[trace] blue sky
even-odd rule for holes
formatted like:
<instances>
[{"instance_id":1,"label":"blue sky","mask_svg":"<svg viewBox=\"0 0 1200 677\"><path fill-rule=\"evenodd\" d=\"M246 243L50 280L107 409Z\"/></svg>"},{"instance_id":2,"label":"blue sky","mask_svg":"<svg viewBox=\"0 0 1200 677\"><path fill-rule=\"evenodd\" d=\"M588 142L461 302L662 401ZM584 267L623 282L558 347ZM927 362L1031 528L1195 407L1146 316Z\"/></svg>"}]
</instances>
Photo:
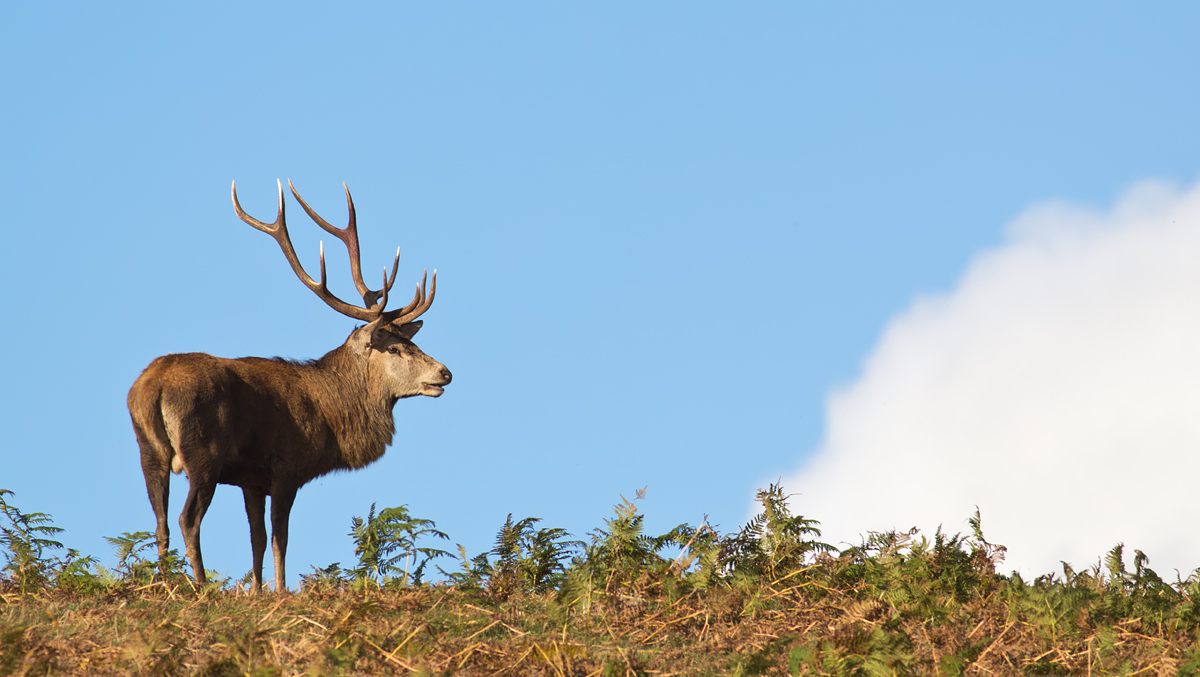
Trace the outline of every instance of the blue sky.
<instances>
[{"instance_id":1,"label":"blue sky","mask_svg":"<svg viewBox=\"0 0 1200 677\"><path fill-rule=\"evenodd\" d=\"M313 207L336 225L345 217L341 181L355 194L368 281L402 247L399 290L411 287L425 267L439 270L439 294L417 342L456 375L445 396L398 403L396 444L367 470L325 477L302 489L293 513L289 574L351 558L350 516L404 503L475 553L485 549L508 512L581 534L600 525L619 496L649 486L643 506L652 530L708 519L731 531L746 519L756 488L802 472L828 445L830 397L860 382L887 329L919 299L951 293L981 254L1012 245L1012 224L1037 205L1058 200L1104 212L1145 179L1191 187L1200 171L1197 8L1192 4L1029 3L982 9L954 3L840 6L805 3L612 3L588 7L557 4L217 4L185 5L14 4L0 9L0 195L5 206L5 384L0 395L0 483L23 509L51 512L71 547L108 557L103 537L153 526L124 399L131 383L152 358L172 351L315 358L340 344L355 323L329 310L294 278L273 241L235 218L227 190L236 178L243 207L261 219L273 216L276 179L291 179ZM203 525L206 564L238 577L249 568L249 545L239 491L222 487ZM292 206L292 241L312 271L322 233ZM807 487L791 486L798 511L822 521L837 501L806 506ZM829 490L893 519L890 504L873 504L852 485ZM348 272L332 248L330 284L346 298ZM172 496L173 545L182 546L175 520L187 486L177 477ZM1099 478L1079 491L1123 490L1118 473ZM961 510L937 518L953 531L966 528ZM1127 537L1098 530L1105 547Z\"/></svg>"}]
</instances>

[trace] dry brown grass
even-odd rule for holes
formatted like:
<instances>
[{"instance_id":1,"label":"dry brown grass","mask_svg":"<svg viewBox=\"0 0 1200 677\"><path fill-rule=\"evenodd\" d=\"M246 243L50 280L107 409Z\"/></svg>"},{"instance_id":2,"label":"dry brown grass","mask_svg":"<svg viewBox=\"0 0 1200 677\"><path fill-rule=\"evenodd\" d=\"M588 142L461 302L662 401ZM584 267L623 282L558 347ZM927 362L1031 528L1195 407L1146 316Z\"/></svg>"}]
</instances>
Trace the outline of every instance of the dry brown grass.
<instances>
[{"instance_id":1,"label":"dry brown grass","mask_svg":"<svg viewBox=\"0 0 1200 677\"><path fill-rule=\"evenodd\" d=\"M1050 621L1036 607L1038 597L1014 593L1032 588L1003 581L961 603L942 597L936 607L886 601L877 586L862 581L838 586L848 564L828 557L825 563L772 583L760 580L687 591L668 574L647 577L619 591L559 602L554 595L515 595L502 600L481 592L443 586L358 591L315 586L295 594L250 596L235 590L194 591L160 584L89 596L54 591L33 595L3 594L0 619L0 674L186 675L375 675L400 674L511 675L940 674L1096 674L1160 675L1195 672L1195 625L1132 617L1107 620L1100 596ZM1052 612L1053 597L1043 598Z\"/></svg>"},{"instance_id":2,"label":"dry brown grass","mask_svg":"<svg viewBox=\"0 0 1200 677\"><path fill-rule=\"evenodd\" d=\"M733 536L681 525L664 536L646 536L634 503L625 499L568 563L569 542L561 529L535 530L535 520L507 520L492 552L464 561L452 584L406 585L408 577L370 576L390 554L383 548L349 572L334 566L305 577L300 592L252 596L230 581L194 588L175 557L155 563L137 557L151 535L140 532L113 539L120 562L115 570L93 569L90 558L46 556L49 517L6 507L11 527L3 531L9 563L0 572L0 677L11 675L522 675L568 676L691 675L1200 675L1200 572L1169 584L1150 569L1146 555L1134 550L1133 569L1126 569L1122 544L1087 571L1065 570L1030 581L996 573L1005 549L984 540L978 513L970 520L973 535L921 537L916 531L875 533L836 555L816 540L814 521L788 514L780 487L759 493L765 512ZM365 530L415 529L425 522L384 510L392 522L354 521ZM670 560L659 553L672 543L690 553Z\"/></svg>"}]
</instances>

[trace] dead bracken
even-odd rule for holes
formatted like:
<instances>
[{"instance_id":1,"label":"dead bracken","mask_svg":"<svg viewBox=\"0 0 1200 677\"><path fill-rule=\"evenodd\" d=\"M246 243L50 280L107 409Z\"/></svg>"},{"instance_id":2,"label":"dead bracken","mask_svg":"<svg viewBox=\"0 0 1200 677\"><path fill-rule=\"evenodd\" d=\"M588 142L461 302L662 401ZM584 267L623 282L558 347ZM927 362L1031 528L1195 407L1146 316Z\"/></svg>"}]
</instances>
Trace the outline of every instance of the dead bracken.
<instances>
[{"instance_id":1,"label":"dead bracken","mask_svg":"<svg viewBox=\"0 0 1200 677\"><path fill-rule=\"evenodd\" d=\"M364 545L433 529L433 524L392 508L354 522L361 566L313 571L294 594L251 595L248 583L228 580L195 586L178 557L164 565L139 559L137 548L151 545L151 535L126 534L115 571L48 555L48 515L20 512L2 499L8 562L0 579L0 675L86 674L211 675L713 675L986 675L1195 674L1200 664L1196 576L1170 583L1161 580L1138 551L1129 571L1120 545L1087 571L1064 570L1029 581L996 572L1005 550L985 540L976 513L970 536L906 532L874 533L839 554L820 543L815 521L788 513L783 489L774 486L758 495L764 513L740 530L723 536L707 525L682 525L661 536L645 535L635 503L624 498L606 524L580 543L559 529L537 529L537 519L506 520L491 551L461 561L437 584L420 581L427 562L451 560L432 548L371 550Z\"/></svg>"}]
</instances>

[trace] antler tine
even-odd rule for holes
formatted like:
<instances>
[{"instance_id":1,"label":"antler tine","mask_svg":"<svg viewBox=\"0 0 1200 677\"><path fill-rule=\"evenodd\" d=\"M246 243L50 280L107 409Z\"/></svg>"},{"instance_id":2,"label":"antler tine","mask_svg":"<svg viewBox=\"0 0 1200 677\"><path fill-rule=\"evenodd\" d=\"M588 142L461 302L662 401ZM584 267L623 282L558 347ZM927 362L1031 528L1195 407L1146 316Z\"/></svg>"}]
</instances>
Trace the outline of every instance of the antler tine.
<instances>
[{"instance_id":1,"label":"antler tine","mask_svg":"<svg viewBox=\"0 0 1200 677\"><path fill-rule=\"evenodd\" d=\"M349 256L353 281L367 308L381 310L386 307L386 303L378 303L381 297L385 298L394 282L399 260L399 250L394 264L392 277L390 281L385 278L383 290L373 291L365 283L362 276L360 251L356 220L356 212L348 186L343 182L347 200L349 217L347 228L340 229L332 225L316 213L299 194L289 179L289 188L306 213L322 228L342 241L346 247Z\"/></svg>"},{"instance_id":2,"label":"antler tine","mask_svg":"<svg viewBox=\"0 0 1200 677\"><path fill-rule=\"evenodd\" d=\"M386 308L388 301L388 294L391 287L394 283L398 267L400 252L400 248L398 247L395 261L393 267L392 278L390 282L389 281L386 268L384 268L383 275L383 285L381 293L381 297L378 303L379 310Z\"/></svg>"},{"instance_id":3,"label":"antler tine","mask_svg":"<svg viewBox=\"0 0 1200 677\"><path fill-rule=\"evenodd\" d=\"M418 286L416 295L413 301L403 308L385 313L382 318L386 322L398 325L414 321L429 309L434 300L436 292L436 268L430 280L429 293L427 297L425 293L425 283L428 276L428 271L423 276L422 283Z\"/></svg>"},{"instance_id":4,"label":"antler tine","mask_svg":"<svg viewBox=\"0 0 1200 677\"><path fill-rule=\"evenodd\" d=\"M389 280L385 266L384 271L384 285L381 292L383 299L380 304L381 309L386 308L386 300L389 292L395 282L397 273L400 256L400 247L398 246L394 261L391 275Z\"/></svg>"},{"instance_id":5,"label":"antler tine","mask_svg":"<svg viewBox=\"0 0 1200 677\"><path fill-rule=\"evenodd\" d=\"M281 226L286 230L286 225L284 222L284 208L283 195L281 185L279 185L279 206L276 220L271 225L258 220L250 216L242 209L236 193L236 181L234 180L231 186L232 199L235 210L240 219L259 230L273 235L277 228Z\"/></svg>"},{"instance_id":6,"label":"antler tine","mask_svg":"<svg viewBox=\"0 0 1200 677\"><path fill-rule=\"evenodd\" d=\"M398 318L410 312L422 302L425 296L425 290L427 275L427 271L425 271L421 282L417 285L415 295L412 301L402 308L391 311L387 314L389 318Z\"/></svg>"},{"instance_id":7,"label":"antler tine","mask_svg":"<svg viewBox=\"0 0 1200 677\"><path fill-rule=\"evenodd\" d=\"M325 266L322 243L320 253L320 282L314 281L306 272L300 263L288 234L285 217L284 196L281 183L277 180L279 204L276 220L270 225L249 216L241 207L236 194L236 181L232 183L231 192L235 211L240 219L259 230L268 233L276 240L296 275L305 285L332 308L340 313L356 319L369 322L375 320L382 314L383 306L363 308L345 302L333 295L327 288Z\"/></svg>"}]
</instances>

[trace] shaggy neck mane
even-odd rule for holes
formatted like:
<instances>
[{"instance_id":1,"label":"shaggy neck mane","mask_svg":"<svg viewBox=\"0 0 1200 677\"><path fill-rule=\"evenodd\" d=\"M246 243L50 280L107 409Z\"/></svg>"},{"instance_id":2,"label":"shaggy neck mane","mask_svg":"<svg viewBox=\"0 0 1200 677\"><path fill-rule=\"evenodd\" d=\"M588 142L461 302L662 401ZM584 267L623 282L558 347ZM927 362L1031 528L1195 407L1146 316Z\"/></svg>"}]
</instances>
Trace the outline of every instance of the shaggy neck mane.
<instances>
[{"instance_id":1,"label":"shaggy neck mane","mask_svg":"<svg viewBox=\"0 0 1200 677\"><path fill-rule=\"evenodd\" d=\"M371 378L367 356L354 353L347 345L342 345L311 364L306 371L314 391L320 391L316 401L335 438L331 450L334 454L332 470L361 468L380 458L393 439L395 426L392 410L396 401L380 390L378 380Z\"/></svg>"}]
</instances>

